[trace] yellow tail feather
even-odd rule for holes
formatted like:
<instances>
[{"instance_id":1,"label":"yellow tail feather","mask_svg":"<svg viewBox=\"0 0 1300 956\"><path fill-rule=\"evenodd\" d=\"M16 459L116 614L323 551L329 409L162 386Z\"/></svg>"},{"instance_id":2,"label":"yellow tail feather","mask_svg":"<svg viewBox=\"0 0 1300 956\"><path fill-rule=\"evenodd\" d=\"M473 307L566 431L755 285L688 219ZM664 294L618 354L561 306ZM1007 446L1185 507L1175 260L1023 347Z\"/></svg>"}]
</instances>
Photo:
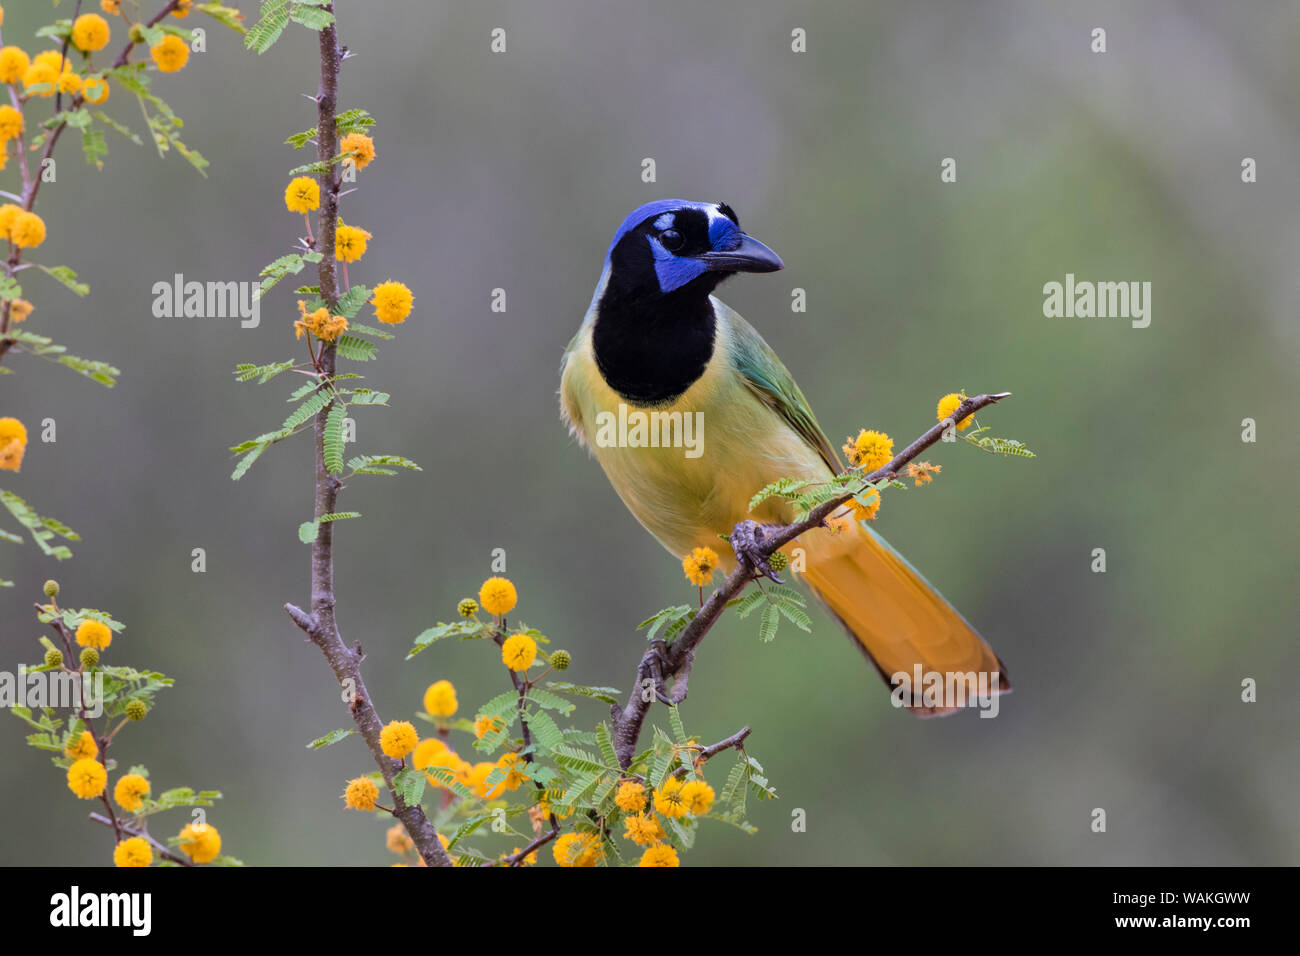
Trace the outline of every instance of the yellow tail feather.
<instances>
[{"instance_id":1,"label":"yellow tail feather","mask_svg":"<svg viewBox=\"0 0 1300 956\"><path fill-rule=\"evenodd\" d=\"M1012 689L1004 666L992 649L964 619L902 556L869 527L859 525L842 530L839 535L854 535L855 541L838 541L835 548L809 552L805 579L819 598L831 609L892 688L891 676L901 672L912 679L918 664L922 673L987 675L988 687L1002 694ZM956 711L957 706L909 706L916 716L942 716Z\"/></svg>"}]
</instances>

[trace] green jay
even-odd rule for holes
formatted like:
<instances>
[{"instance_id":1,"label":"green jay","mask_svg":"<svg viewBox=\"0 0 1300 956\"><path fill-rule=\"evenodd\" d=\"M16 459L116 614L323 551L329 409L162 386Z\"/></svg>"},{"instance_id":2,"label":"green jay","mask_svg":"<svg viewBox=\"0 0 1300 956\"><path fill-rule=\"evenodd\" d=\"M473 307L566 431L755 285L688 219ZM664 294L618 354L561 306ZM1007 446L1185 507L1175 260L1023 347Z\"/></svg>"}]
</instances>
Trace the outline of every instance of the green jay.
<instances>
[{"instance_id":1,"label":"green jay","mask_svg":"<svg viewBox=\"0 0 1300 956\"><path fill-rule=\"evenodd\" d=\"M781 259L764 244L741 231L735 212L725 204L662 199L639 207L624 220L608 248L603 271L583 323L564 354L561 373L561 413L572 433L590 449L628 510L678 559L700 546L717 545L742 520L785 525L794 518L793 503L774 497L749 514L750 497L769 483L784 476L824 481L844 468L791 374L753 326L712 294L720 282L739 272L771 272L784 268ZM1011 690L1002 663L966 620L880 535L846 509L825 528L807 532L791 545L803 549L803 580L840 621L889 684L896 673L984 674L998 692ZM700 422L694 455L668 441L627 440L628 429L598 429L598 425L654 415L650 429ZM938 706L909 705L919 717L951 713L948 701ZM729 550L721 560L725 572L735 567Z\"/></svg>"}]
</instances>

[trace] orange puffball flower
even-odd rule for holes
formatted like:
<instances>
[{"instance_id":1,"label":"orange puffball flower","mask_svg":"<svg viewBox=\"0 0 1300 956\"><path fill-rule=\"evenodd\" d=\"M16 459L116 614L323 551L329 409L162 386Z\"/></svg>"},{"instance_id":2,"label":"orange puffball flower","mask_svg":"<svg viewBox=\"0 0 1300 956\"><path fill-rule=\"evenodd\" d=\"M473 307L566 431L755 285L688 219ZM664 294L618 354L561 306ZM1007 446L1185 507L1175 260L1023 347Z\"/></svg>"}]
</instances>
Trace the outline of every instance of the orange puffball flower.
<instances>
[{"instance_id":1,"label":"orange puffball flower","mask_svg":"<svg viewBox=\"0 0 1300 956\"><path fill-rule=\"evenodd\" d=\"M150 49L151 56L160 72L167 73L177 72L183 68L188 60L190 52L189 46L180 37L173 35L168 35L159 43Z\"/></svg>"},{"instance_id":2,"label":"orange puffball flower","mask_svg":"<svg viewBox=\"0 0 1300 956\"><path fill-rule=\"evenodd\" d=\"M690 583L698 587L702 587L712 581L713 574L719 565L718 554L708 547L697 547L683 559L682 565L685 576Z\"/></svg>"},{"instance_id":3,"label":"orange puffball flower","mask_svg":"<svg viewBox=\"0 0 1300 956\"><path fill-rule=\"evenodd\" d=\"M98 14L88 13L77 17L73 24L71 38L74 45L79 49L85 52L91 52L101 50L108 44L110 37L110 27L106 20Z\"/></svg>"},{"instance_id":4,"label":"orange puffball flower","mask_svg":"<svg viewBox=\"0 0 1300 956\"><path fill-rule=\"evenodd\" d=\"M290 212L306 214L319 208L320 195L318 182L314 179L309 177L295 177L286 188L284 196L286 206Z\"/></svg>"},{"instance_id":5,"label":"orange puffball flower","mask_svg":"<svg viewBox=\"0 0 1300 956\"><path fill-rule=\"evenodd\" d=\"M105 790L107 779L107 770L98 760L91 758L82 758L72 763L67 772L67 783L70 790L80 799L97 799Z\"/></svg>"},{"instance_id":6,"label":"orange puffball flower","mask_svg":"<svg viewBox=\"0 0 1300 956\"><path fill-rule=\"evenodd\" d=\"M936 408L937 420L942 421L952 416L960 406L967 396L962 393L949 393L940 399ZM958 430L964 430L972 424L974 415L968 415L955 425Z\"/></svg>"},{"instance_id":7,"label":"orange puffball flower","mask_svg":"<svg viewBox=\"0 0 1300 956\"><path fill-rule=\"evenodd\" d=\"M681 780L670 776L654 794L654 805L657 812L666 817L672 818L684 816L690 811L682 792L683 784Z\"/></svg>"},{"instance_id":8,"label":"orange puffball flower","mask_svg":"<svg viewBox=\"0 0 1300 956\"><path fill-rule=\"evenodd\" d=\"M891 438L882 432L864 429L860 431L856 439L850 437L842 448L852 464L869 473L888 463L893 457L893 443Z\"/></svg>"},{"instance_id":9,"label":"orange puffball flower","mask_svg":"<svg viewBox=\"0 0 1300 956\"><path fill-rule=\"evenodd\" d=\"M556 862L562 867L595 867L600 856L600 845L597 837L590 833L569 833L560 837L553 846L553 855Z\"/></svg>"},{"instance_id":10,"label":"orange puffball flower","mask_svg":"<svg viewBox=\"0 0 1300 956\"><path fill-rule=\"evenodd\" d=\"M46 226L40 216L31 212L23 211L14 217L10 231L9 236L14 245L25 248L35 248L41 245L46 237Z\"/></svg>"},{"instance_id":11,"label":"orange puffball flower","mask_svg":"<svg viewBox=\"0 0 1300 956\"><path fill-rule=\"evenodd\" d=\"M496 616L501 616L510 612L517 604L517 592L515 586L509 579L502 577L493 577L486 580L481 587L479 595L479 603L487 612Z\"/></svg>"},{"instance_id":12,"label":"orange puffball flower","mask_svg":"<svg viewBox=\"0 0 1300 956\"><path fill-rule=\"evenodd\" d=\"M13 322L21 322L26 320L34 310L34 305L26 299L19 298L12 300L10 307L10 317Z\"/></svg>"},{"instance_id":13,"label":"orange puffball flower","mask_svg":"<svg viewBox=\"0 0 1300 956\"><path fill-rule=\"evenodd\" d=\"M116 845L113 854L114 865L118 867L147 867L153 862L153 850L148 841L142 837L130 837Z\"/></svg>"},{"instance_id":14,"label":"orange puffball flower","mask_svg":"<svg viewBox=\"0 0 1300 956\"><path fill-rule=\"evenodd\" d=\"M24 128L22 113L9 104L0 105L0 141L6 142L20 135Z\"/></svg>"},{"instance_id":15,"label":"orange puffball flower","mask_svg":"<svg viewBox=\"0 0 1300 956\"><path fill-rule=\"evenodd\" d=\"M669 844L658 844L645 850L637 865L641 867L679 867L680 863L677 851Z\"/></svg>"},{"instance_id":16,"label":"orange puffball flower","mask_svg":"<svg viewBox=\"0 0 1300 956\"><path fill-rule=\"evenodd\" d=\"M70 739L65 748L65 756L74 759L94 758L98 755L99 749L93 734L89 731L83 730L80 734Z\"/></svg>"},{"instance_id":17,"label":"orange puffball flower","mask_svg":"<svg viewBox=\"0 0 1300 956\"><path fill-rule=\"evenodd\" d=\"M27 429L18 419L10 417L0 418L0 470L19 471L28 441Z\"/></svg>"},{"instance_id":18,"label":"orange puffball flower","mask_svg":"<svg viewBox=\"0 0 1300 956\"><path fill-rule=\"evenodd\" d=\"M91 105L101 105L108 100L110 91L108 82L101 75L95 74L84 78L82 86L82 95L85 103Z\"/></svg>"},{"instance_id":19,"label":"orange puffball flower","mask_svg":"<svg viewBox=\"0 0 1300 956\"><path fill-rule=\"evenodd\" d=\"M681 790L681 795L690 813L694 815L703 815L708 813L712 806L715 798L714 790L708 783L702 780L693 780L685 783Z\"/></svg>"},{"instance_id":20,"label":"orange puffball flower","mask_svg":"<svg viewBox=\"0 0 1300 956\"><path fill-rule=\"evenodd\" d=\"M216 828L208 823L192 823L186 825L179 834L178 848L196 863L209 863L218 856L221 846L221 838Z\"/></svg>"},{"instance_id":21,"label":"orange puffball flower","mask_svg":"<svg viewBox=\"0 0 1300 956\"><path fill-rule=\"evenodd\" d=\"M75 634L78 645L84 647L92 647L99 652L108 648L112 642L113 636L111 629L101 622L91 619L85 619L78 624Z\"/></svg>"},{"instance_id":22,"label":"orange puffball flower","mask_svg":"<svg viewBox=\"0 0 1300 956\"><path fill-rule=\"evenodd\" d=\"M357 777L347 783L343 797L347 808L364 811L372 811L376 808L376 804L379 794L378 787L373 780L368 777Z\"/></svg>"},{"instance_id":23,"label":"orange puffball flower","mask_svg":"<svg viewBox=\"0 0 1300 956\"><path fill-rule=\"evenodd\" d=\"M16 83L22 79L30 65L30 59L27 53L17 46L10 45L0 48L0 82L11 84Z\"/></svg>"},{"instance_id":24,"label":"orange puffball flower","mask_svg":"<svg viewBox=\"0 0 1300 956\"><path fill-rule=\"evenodd\" d=\"M148 779L139 774L124 774L118 781L114 789L114 798L119 805L129 812L135 813L141 806L144 798L150 791L150 785Z\"/></svg>"},{"instance_id":25,"label":"orange puffball flower","mask_svg":"<svg viewBox=\"0 0 1300 956\"><path fill-rule=\"evenodd\" d=\"M424 708L427 713L436 717L449 717L455 714L458 708L458 703L454 685L448 680L440 680L433 683L426 689L423 699Z\"/></svg>"},{"instance_id":26,"label":"orange puffball flower","mask_svg":"<svg viewBox=\"0 0 1300 956\"><path fill-rule=\"evenodd\" d=\"M378 321L387 324L399 324L405 321L412 311L413 296L409 288L401 283L390 280L375 286L370 304L374 305Z\"/></svg>"},{"instance_id":27,"label":"orange puffball flower","mask_svg":"<svg viewBox=\"0 0 1300 956\"><path fill-rule=\"evenodd\" d=\"M367 243L372 237L371 233L361 228L340 223L336 231L335 256L336 260L348 263L359 260L367 250Z\"/></svg>"},{"instance_id":28,"label":"orange puffball flower","mask_svg":"<svg viewBox=\"0 0 1300 956\"><path fill-rule=\"evenodd\" d=\"M55 92L55 86L60 74L58 67L45 62L33 62L23 74L22 81L26 91L30 94L46 98L53 96Z\"/></svg>"},{"instance_id":29,"label":"orange puffball flower","mask_svg":"<svg viewBox=\"0 0 1300 956\"><path fill-rule=\"evenodd\" d=\"M340 153L349 155L342 161L347 165L353 166L358 170L363 169L375 159L375 150L372 138L362 133L353 132L345 136L340 145Z\"/></svg>"},{"instance_id":30,"label":"orange puffball flower","mask_svg":"<svg viewBox=\"0 0 1300 956\"><path fill-rule=\"evenodd\" d=\"M537 646L534 640L527 634L514 634L505 640L502 646L502 661L510 670L518 672L526 670L531 666L537 656Z\"/></svg>"},{"instance_id":31,"label":"orange puffball flower","mask_svg":"<svg viewBox=\"0 0 1300 956\"><path fill-rule=\"evenodd\" d=\"M415 749L418 743L418 736L414 727L409 721L392 721L381 730L380 737L381 750L388 756L394 759L400 760Z\"/></svg>"}]
</instances>

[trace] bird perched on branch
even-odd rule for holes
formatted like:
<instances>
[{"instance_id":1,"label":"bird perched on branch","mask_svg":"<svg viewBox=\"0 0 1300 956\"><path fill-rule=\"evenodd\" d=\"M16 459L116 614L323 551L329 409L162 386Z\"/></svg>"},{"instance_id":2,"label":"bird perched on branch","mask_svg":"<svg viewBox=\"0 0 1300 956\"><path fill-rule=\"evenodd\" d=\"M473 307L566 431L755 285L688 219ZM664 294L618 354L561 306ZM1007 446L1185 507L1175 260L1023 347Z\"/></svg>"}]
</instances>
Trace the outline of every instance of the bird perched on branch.
<instances>
[{"instance_id":1,"label":"bird perched on branch","mask_svg":"<svg viewBox=\"0 0 1300 956\"><path fill-rule=\"evenodd\" d=\"M592 302L562 361L561 411L572 432L593 452L625 506L662 545L679 558L728 534L742 520L786 525L795 517L791 502L774 497L749 514L749 501L756 491L785 476L824 482L844 468L789 371L752 326L712 294L719 283L739 272L772 272L784 267L774 251L741 230L736 214L728 205L663 199L633 210L614 234ZM888 683L895 673L984 673L1000 692L1011 689L999 659L961 615L866 522L853 520L845 509L835 533L820 529L806 533L793 544L805 550L805 581L845 627ZM921 716L950 713L953 707L912 707ZM725 571L735 567L729 552L722 560Z\"/></svg>"}]
</instances>

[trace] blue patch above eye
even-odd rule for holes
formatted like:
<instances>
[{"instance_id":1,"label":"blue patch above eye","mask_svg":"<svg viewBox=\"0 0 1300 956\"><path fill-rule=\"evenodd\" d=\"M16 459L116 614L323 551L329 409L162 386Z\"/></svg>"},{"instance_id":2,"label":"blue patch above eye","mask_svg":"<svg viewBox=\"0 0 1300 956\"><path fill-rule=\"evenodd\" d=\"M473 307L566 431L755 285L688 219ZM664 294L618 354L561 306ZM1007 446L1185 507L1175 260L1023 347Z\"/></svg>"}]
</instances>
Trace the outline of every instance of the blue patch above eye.
<instances>
[{"instance_id":1,"label":"blue patch above eye","mask_svg":"<svg viewBox=\"0 0 1300 956\"><path fill-rule=\"evenodd\" d=\"M675 214L671 213L664 214L654 221L654 227L661 232L672 228L675 221Z\"/></svg>"},{"instance_id":2,"label":"blue patch above eye","mask_svg":"<svg viewBox=\"0 0 1300 956\"><path fill-rule=\"evenodd\" d=\"M742 234L738 226L728 218L721 216L712 219L709 229L709 241L714 251L723 252L736 249L742 242Z\"/></svg>"},{"instance_id":3,"label":"blue patch above eye","mask_svg":"<svg viewBox=\"0 0 1300 956\"><path fill-rule=\"evenodd\" d=\"M655 270L661 292L670 293L702 275L706 270L706 265L701 259L686 257L677 257L663 247L656 237L647 236L655 263Z\"/></svg>"}]
</instances>

